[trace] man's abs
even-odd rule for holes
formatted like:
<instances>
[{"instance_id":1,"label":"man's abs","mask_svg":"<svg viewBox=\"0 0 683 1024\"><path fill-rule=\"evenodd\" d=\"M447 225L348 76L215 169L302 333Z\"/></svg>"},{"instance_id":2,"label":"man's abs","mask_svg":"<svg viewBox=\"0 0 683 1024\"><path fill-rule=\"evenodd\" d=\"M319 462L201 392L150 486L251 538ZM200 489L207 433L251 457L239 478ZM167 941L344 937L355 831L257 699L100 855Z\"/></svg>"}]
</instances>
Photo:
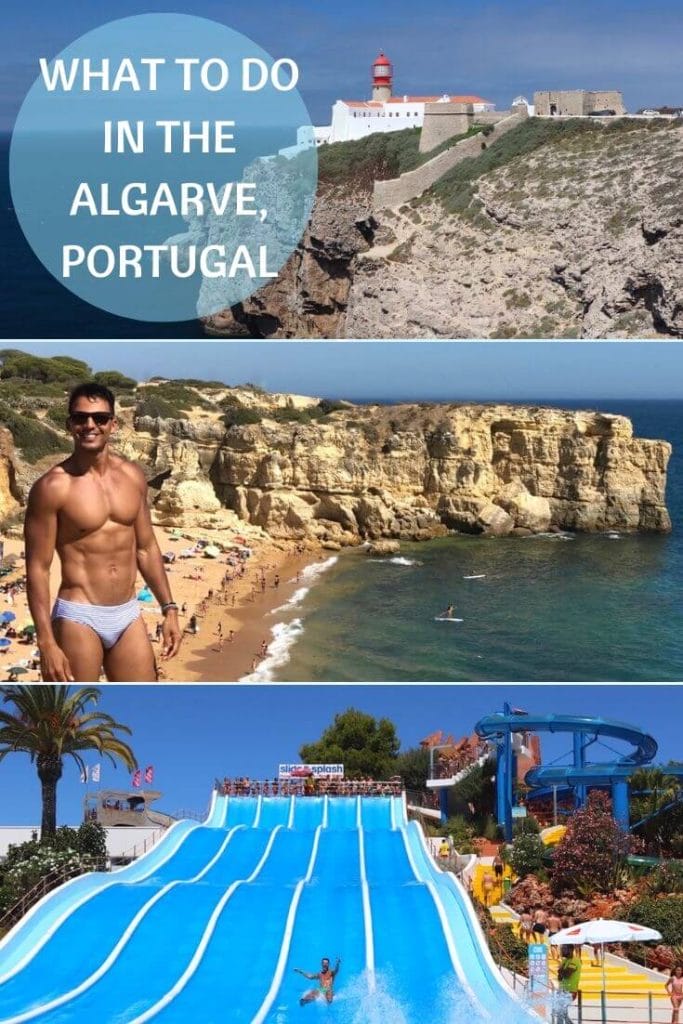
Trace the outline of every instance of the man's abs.
<instances>
[{"instance_id":1,"label":"man's abs","mask_svg":"<svg viewBox=\"0 0 683 1024\"><path fill-rule=\"evenodd\" d=\"M135 532L132 526L108 523L105 527L78 540L57 545L57 552L61 562L61 581L58 596L69 601L101 605L119 605L134 597L137 569Z\"/></svg>"}]
</instances>

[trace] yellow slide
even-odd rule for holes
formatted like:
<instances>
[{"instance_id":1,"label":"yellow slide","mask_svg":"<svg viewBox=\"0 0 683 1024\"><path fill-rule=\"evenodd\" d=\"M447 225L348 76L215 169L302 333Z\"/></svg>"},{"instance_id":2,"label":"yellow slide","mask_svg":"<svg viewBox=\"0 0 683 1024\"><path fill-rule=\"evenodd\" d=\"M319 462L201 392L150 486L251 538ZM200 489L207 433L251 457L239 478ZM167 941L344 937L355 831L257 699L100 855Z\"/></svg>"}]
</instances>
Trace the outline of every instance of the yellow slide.
<instances>
[{"instance_id":1,"label":"yellow slide","mask_svg":"<svg viewBox=\"0 0 683 1024\"><path fill-rule=\"evenodd\" d=\"M557 845L563 837L566 831L566 825L557 825L545 829L539 834L544 845L549 846Z\"/></svg>"}]
</instances>

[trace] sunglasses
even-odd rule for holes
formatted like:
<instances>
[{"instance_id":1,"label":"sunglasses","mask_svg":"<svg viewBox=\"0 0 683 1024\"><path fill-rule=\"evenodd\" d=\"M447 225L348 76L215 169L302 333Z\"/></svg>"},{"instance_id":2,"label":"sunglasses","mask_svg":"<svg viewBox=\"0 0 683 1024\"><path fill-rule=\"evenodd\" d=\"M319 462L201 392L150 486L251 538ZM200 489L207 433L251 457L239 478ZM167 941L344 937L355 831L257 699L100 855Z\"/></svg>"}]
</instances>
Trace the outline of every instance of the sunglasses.
<instances>
[{"instance_id":1,"label":"sunglasses","mask_svg":"<svg viewBox=\"0 0 683 1024\"><path fill-rule=\"evenodd\" d=\"M97 426L104 426L110 422L114 417L114 413L102 412L82 412L78 411L69 414L69 419L72 424L76 426L83 426L87 424L88 420L92 419Z\"/></svg>"}]
</instances>

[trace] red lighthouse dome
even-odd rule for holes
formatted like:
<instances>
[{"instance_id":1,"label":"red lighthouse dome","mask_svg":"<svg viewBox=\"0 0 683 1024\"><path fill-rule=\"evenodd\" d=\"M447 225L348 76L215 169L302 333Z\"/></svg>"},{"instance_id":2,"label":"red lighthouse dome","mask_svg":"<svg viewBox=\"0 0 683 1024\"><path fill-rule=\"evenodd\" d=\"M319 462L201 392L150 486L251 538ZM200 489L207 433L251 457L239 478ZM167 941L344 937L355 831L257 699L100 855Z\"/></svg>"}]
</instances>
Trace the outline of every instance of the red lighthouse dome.
<instances>
[{"instance_id":1,"label":"red lighthouse dome","mask_svg":"<svg viewBox=\"0 0 683 1024\"><path fill-rule=\"evenodd\" d=\"M390 61L382 51L372 64L372 94L373 100L385 100L391 97L393 76L393 68Z\"/></svg>"}]
</instances>

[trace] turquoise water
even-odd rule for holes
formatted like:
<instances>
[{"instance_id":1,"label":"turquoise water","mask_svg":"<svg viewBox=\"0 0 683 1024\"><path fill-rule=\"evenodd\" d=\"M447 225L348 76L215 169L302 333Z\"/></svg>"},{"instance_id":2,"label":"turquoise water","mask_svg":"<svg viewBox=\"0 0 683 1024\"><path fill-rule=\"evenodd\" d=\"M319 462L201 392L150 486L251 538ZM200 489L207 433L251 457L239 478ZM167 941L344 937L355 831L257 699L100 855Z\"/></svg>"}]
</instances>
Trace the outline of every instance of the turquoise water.
<instances>
[{"instance_id":1,"label":"turquoise water","mask_svg":"<svg viewBox=\"0 0 683 1024\"><path fill-rule=\"evenodd\" d=\"M675 531L669 536L624 535L569 535L562 537L504 538L449 537L426 544L402 544L400 560L371 560L359 550L346 552L323 574L281 628L292 634L286 662L273 669L272 676L279 681L676 681L683 679L683 458L683 403L603 402L598 408L631 416L637 436L668 439L674 446L666 498ZM451 602L463 623L433 621ZM470 574L484 574L484 579L464 580Z\"/></svg>"}]
</instances>

